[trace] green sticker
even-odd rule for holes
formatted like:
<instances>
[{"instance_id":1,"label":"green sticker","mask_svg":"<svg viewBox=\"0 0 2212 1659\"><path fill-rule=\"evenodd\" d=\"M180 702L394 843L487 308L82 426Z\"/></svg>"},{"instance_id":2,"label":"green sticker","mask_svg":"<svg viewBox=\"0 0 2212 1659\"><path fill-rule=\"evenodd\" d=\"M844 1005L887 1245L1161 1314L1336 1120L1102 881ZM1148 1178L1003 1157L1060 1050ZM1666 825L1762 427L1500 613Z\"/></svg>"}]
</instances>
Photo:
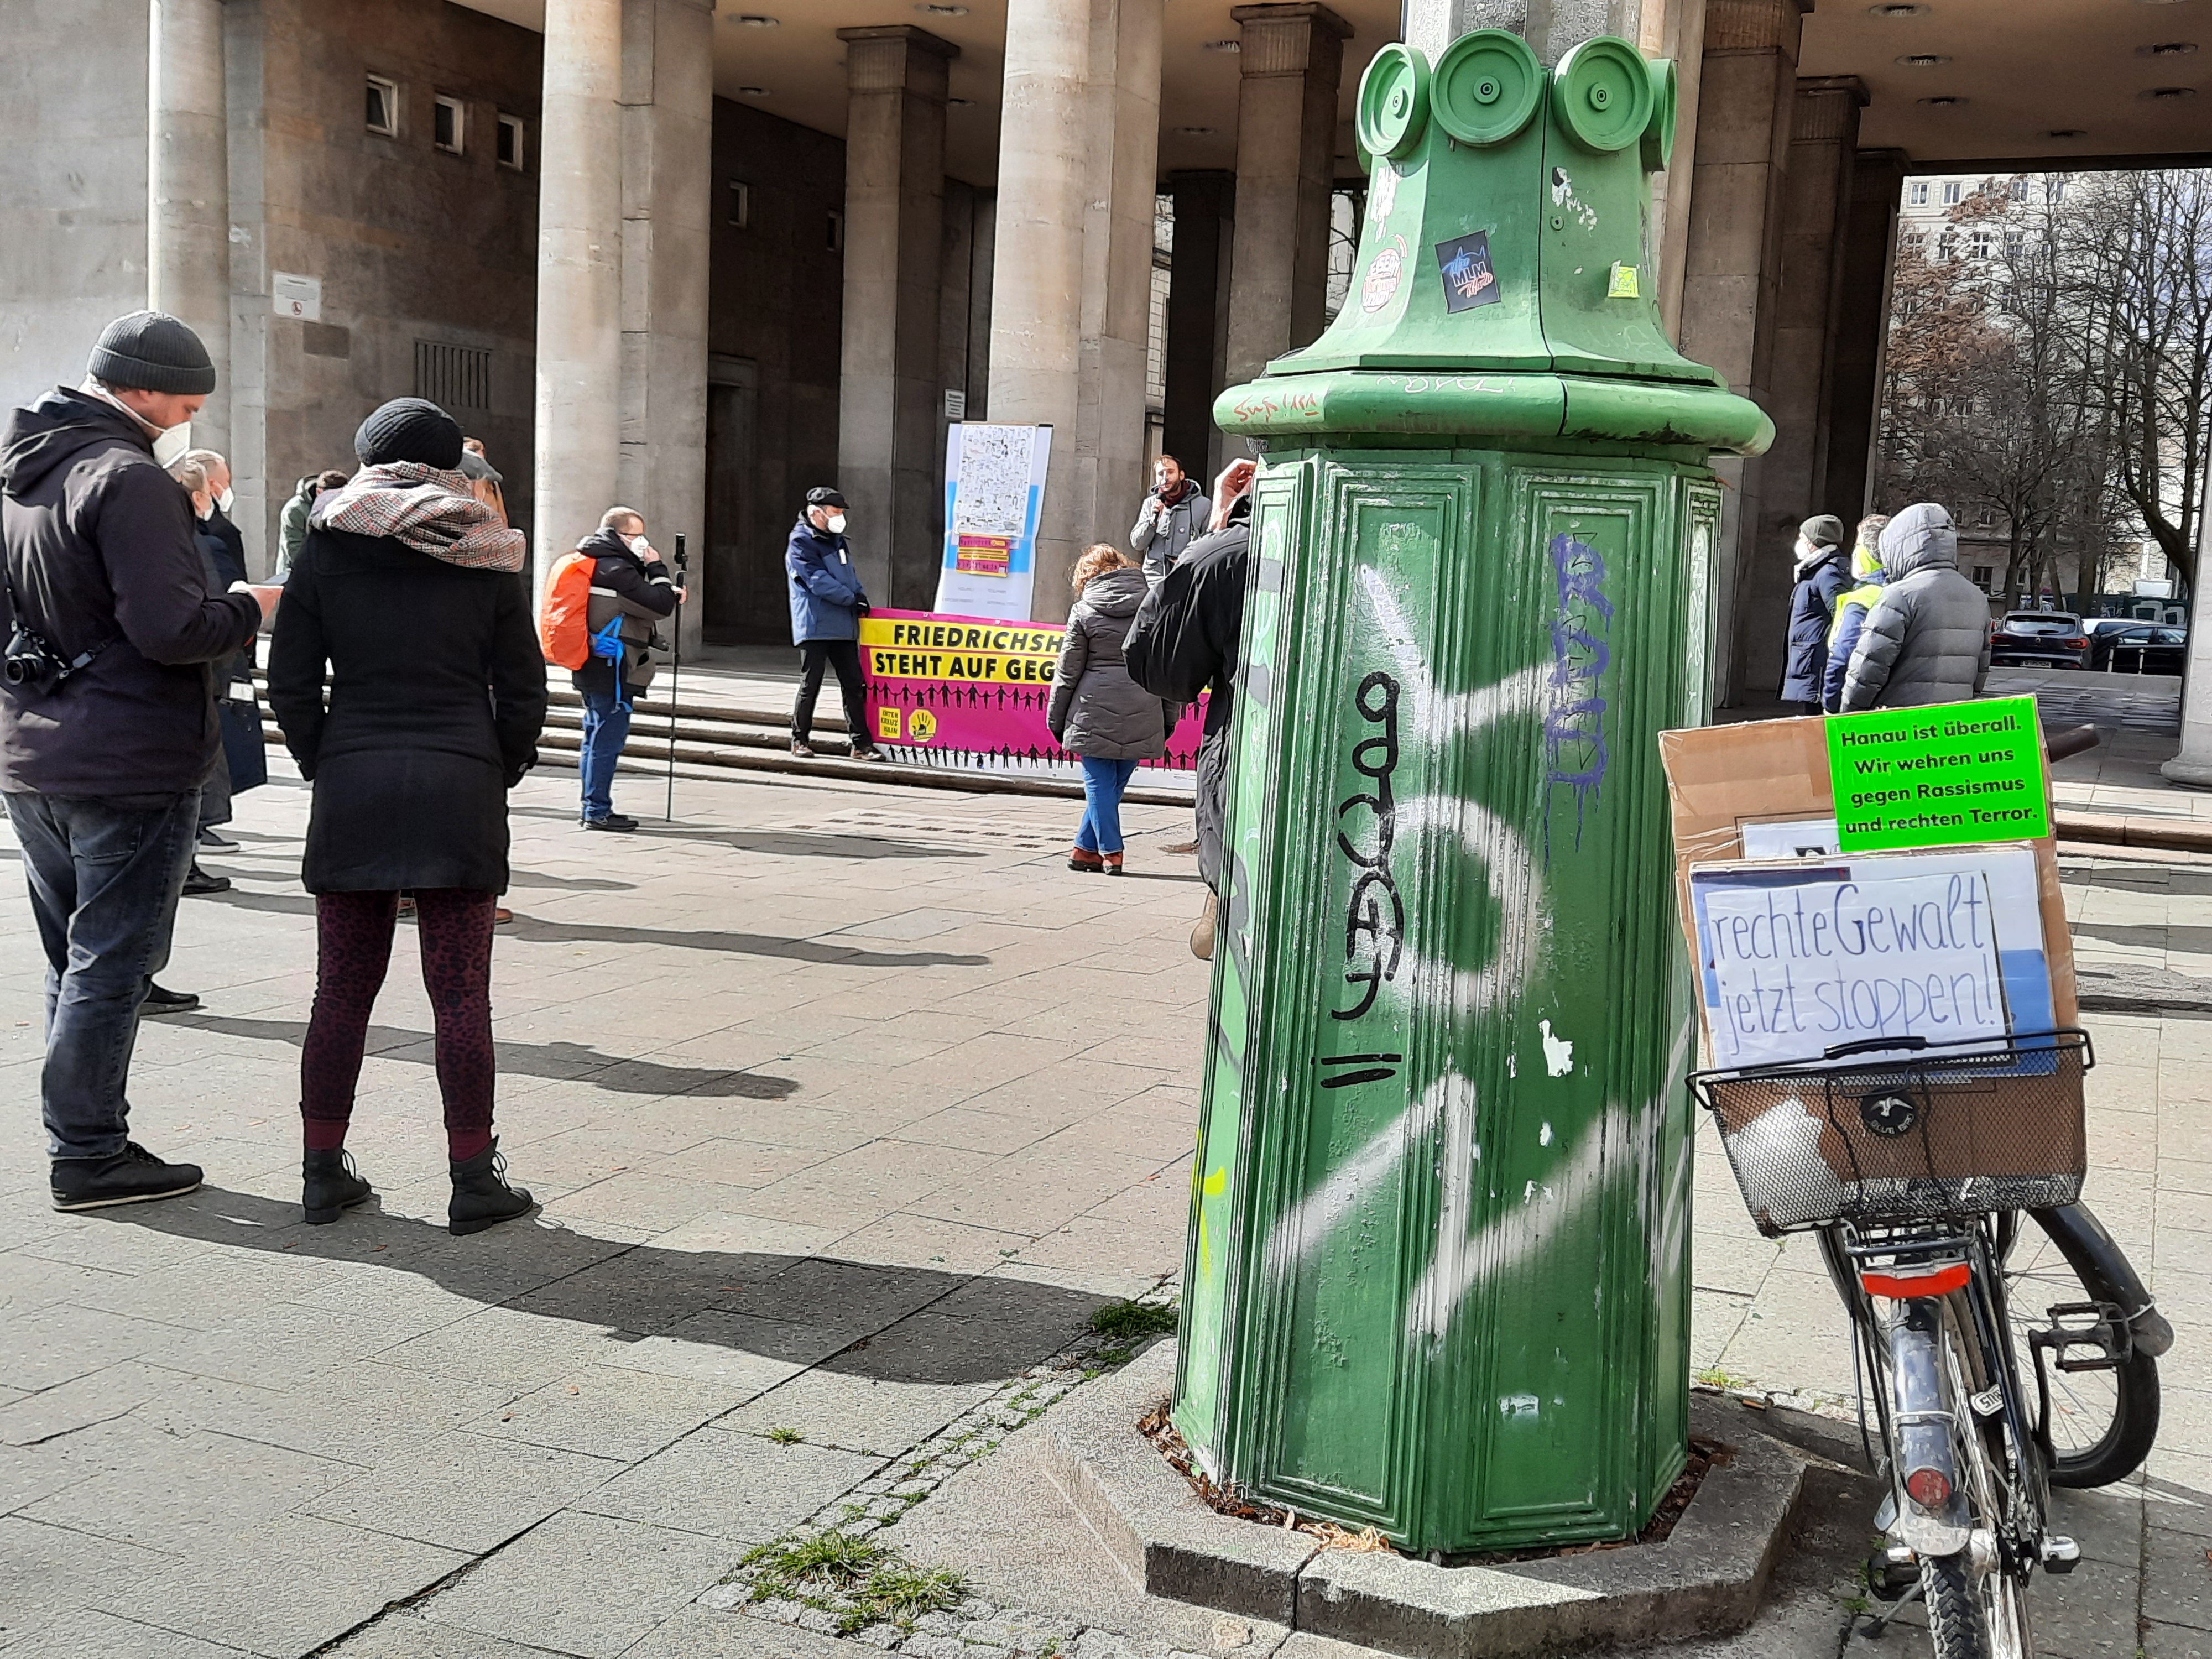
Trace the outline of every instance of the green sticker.
<instances>
[{"instance_id":1,"label":"green sticker","mask_svg":"<svg viewBox=\"0 0 2212 1659\"><path fill-rule=\"evenodd\" d=\"M2051 833L2039 725L2033 696L1874 711L1828 718L1826 726L1841 850L1850 852L2041 837Z\"/></svg>"}]
</instances>

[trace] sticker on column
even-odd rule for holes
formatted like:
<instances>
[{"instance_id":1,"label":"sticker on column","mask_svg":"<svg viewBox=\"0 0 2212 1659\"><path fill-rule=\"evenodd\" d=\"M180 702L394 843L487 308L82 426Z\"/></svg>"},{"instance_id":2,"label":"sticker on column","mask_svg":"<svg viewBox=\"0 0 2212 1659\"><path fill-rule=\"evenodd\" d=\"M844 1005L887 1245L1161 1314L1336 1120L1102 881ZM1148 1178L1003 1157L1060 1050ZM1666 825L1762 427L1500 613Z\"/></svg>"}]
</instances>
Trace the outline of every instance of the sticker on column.
<instances>
[{"instance_id":1,"label":"sticker on column","mask_svg":"<svg viewBox=\"0 0 2212 1659\"><path fill-rule=\"evenodd\" d=\"M1376 167L1372 177L1369 204L1370 218L1378 226L1387 222L1394 208L1401 175L1396 164L1385 159Z\"/></svg>"},{"instance_id":2,"label":"sticker on column","mask_svg":"<svg viewBox=\"0 0 2212 1659\"><path fill-rule=\"evenodd\" d=\"M1386 307L1395 296L1401 283L1408 247L1402 236L1392 236L1389 244L1380 248L1370 267L1362 286L1361 303L1363 310L1372 314Z\"/></svg>"},{"instance_id":3,"label":"sticker on column","mask_svg":"<svg viewBox=\"0 0 2212 1659\"><path fill-rule=\"evenodd\" d=\"M1614 261L1610 269L1607 292L1607 299L1639 299L1638 267Z\"/></svg>"},{"instance_id":4,"label":"sticker on column","mask_svg":"<svg viewBox=\"0 0 2212 1659\"><path fill-rule=\"evenodd\" d=\"M1502 298L1489 252L1486 232L1480 231L1437 245L1435 251L1443 278L1448 312L1454 313L1501 301Z\"/></svg>"}]
</instances>

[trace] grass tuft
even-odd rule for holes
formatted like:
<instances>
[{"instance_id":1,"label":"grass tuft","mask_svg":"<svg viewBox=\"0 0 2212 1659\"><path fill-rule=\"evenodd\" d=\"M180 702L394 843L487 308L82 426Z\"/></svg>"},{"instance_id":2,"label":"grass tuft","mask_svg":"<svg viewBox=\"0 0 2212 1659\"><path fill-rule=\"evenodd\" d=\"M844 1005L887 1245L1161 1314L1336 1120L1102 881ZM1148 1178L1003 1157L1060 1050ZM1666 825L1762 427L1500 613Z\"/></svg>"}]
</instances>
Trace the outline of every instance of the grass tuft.
<instances>
[{"instance_id":1,"label":"grass tuft","mask_svg":"<svg viewBox=\"0 0 2212 1659\"><path fill-rule=\"evenodd\" d=\"M1088 1324L1094 1333L1127 1344L1151 1334L1173 1333L1178 1327L1178 1316L1175 1307L1127 1300L1102 1306L1092 1313Z\"/></svg>"},{"instance_id":2,"label":"grass tuft","mask_svg":"<svg viewBox=\"0 0 2212 1659\"><path fill-rule=\"evenodd\" d=\"M803 1443L805 1437L801 1431L788 1426L773 1426L767 1431L767 1437L775 1443L787 1445Z\"/></svg>"}]
</instances>

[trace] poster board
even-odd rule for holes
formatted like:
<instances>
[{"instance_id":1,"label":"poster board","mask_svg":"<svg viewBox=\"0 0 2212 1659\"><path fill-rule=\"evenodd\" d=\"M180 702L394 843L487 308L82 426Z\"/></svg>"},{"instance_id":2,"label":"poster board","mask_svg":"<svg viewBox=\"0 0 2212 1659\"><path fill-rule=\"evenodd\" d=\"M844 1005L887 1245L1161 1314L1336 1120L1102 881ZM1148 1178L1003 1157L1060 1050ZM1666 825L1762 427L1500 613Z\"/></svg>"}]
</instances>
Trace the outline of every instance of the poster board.
<instances>
[{"instance_id":1,"label":"poster board","mask_svg":"<svg viewBox=\"0 0 2212 1659\"><path fill-rule=\"evenodd\" d=\"M1669 793L1682 927L1693 957L1698 947L1689 880L1693 866L1755 858L1835 857L1842 853L1825 718L1810 717L1665 732L1658 738ZM2034 860L2033 901L2039 915L2049 977L2051 1024L2069 1028L2078 1022L2073 958L2053 836L2046 835L2012 844L2030 848ZM2048 796L2047 772L2039 744L2037 763Z\"/></svg>"},{"instance_id":2,"label":"poster board","mask_svg":"<svg viewBox=\"0 0 2212 1659\"><path fill-rule=\"evenodd\" d=\"M976 770L1074 774L1080 759L1054 743L1046 724L1054 673L1066 630L1060 623L1020 623L877 608L860 619L858 629L870 732L877 744L899 762ZM1183 710L1161 757L1139 763L1146 769L1194 770L1206 704L1203 698Z\"/></svg>"},{"instance_id":3,"label":"poster board","mask_svg":"<svg viewBox=\"0 0 2212 1659\"><path fill-rule=\"evenodd\" d=\"M1695 865L1688 874L1699 988L1714 1065L1728 1068L1819 1060L1832 1047L1895 1038L1949 1045L2051 1030L2054 1018L2033 848L2015 843L1834 857Z\"/></svg>"},{"instance_id":4,"label":"poster board","mask_svg":"<svg viewBox=\"0 0 2212 1659\"><path fill-rule=\"evenodd\" d=\"M1053 433L1052 426L957 422L947 428L945 530L934 610L939 615L1026 623L1031 613L1036 540L1041 514Z\"/></svg>"}]
</instances>

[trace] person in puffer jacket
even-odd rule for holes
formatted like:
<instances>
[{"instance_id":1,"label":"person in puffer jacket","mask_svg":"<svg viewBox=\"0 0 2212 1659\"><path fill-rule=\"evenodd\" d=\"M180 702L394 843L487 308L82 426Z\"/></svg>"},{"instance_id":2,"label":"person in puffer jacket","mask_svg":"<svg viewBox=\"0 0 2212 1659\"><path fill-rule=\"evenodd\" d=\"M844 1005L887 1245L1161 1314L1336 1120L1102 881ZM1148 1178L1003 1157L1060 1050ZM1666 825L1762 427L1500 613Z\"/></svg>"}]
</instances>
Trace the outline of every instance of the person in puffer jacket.
<instances>
[{"instance_id":1,"label":"person in puffer jacket","mask_svg":"<svg viewBox=\"0 0 2212 1659\"><path fill-rule=\"evenodd\" d=\"M1072 871L1123 874L1123 839L1118 811L1122 796L1139 762L1164 753L1168 723L1163 702L1133 681L1124 661L1124 641L1148 586L1141 570L1115 546L1102 543L1087 550L1072 573L1079 599L1071 612L1053 684L1046 724L1056 742L1082 758L1086 806L1068 862Z\"/></svg>"},{"instance_id":2,"label":"person in puffer jacket","mask_svg":"<svg viewBox=\"0 0 2212 1659\"><path fill-rule=\"evenodd\" d=\"M1980 692L1990 666L1990 622L1987 596L1957 570L1957 535L1951 517L1941 505L1920 502L1897 514L1881 534L1879 555L1887 579L1882 596L1870 611L1847 668L1842 701L1844 713L1882 707L1909 707L1971 699Z\"/></svg>"},{"instance_id":3,"label":"person in puffer jacket","mask_svg":"<svg viewBox=\"0 0 2212 1659\"><path fill-rule=\"evenodd\" d=\"M1862 632L1867 613L1880 599L1886 580L1879 555L1880 535L1890 520L1887 514L1871 514L1859 521L1851 558L1852 585L1837 597L1827 644L1827 653L1821 688L1821 706L1826 714L1839 713L1844 679L1851 653Z\"/></svg>"}]
</instances>

